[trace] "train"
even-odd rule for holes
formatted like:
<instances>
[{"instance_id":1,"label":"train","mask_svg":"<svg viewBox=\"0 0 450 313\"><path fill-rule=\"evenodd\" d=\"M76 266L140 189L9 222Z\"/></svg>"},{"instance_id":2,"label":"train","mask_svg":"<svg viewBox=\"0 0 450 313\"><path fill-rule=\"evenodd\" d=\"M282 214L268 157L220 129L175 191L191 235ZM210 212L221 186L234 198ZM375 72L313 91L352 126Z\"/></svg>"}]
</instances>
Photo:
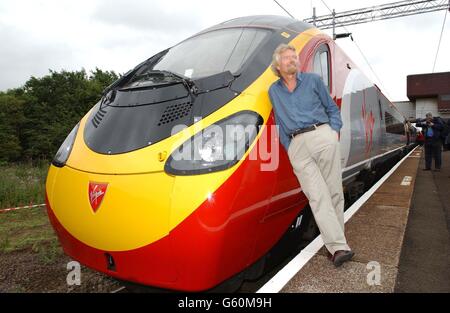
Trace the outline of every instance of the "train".
<instances>
[{"instance_id":1,"label":"train","mask_svg":"<svg viewBox=\"0 0 450 313\"><path fill-rule=\"evenodd\" d=\"M293 45L298 52L300 72L314 72L321 77L341 112L343 124L340 134L342 173L346 201L359 196L379 174L379 168L388 160L399 158L413 147L415 132L397 109L329 36L312 25L287 17L265 15L235 18L206 29L142 62L105 89L101 98L70 132L56 154L49 168L45 191L48 217L65 253L85 266L124 282L158 289L193 292L236 289L243 281L258 279L282 255L288 254L318 232L308 208L308 202L291 167L286 151L280 144L268 92L270 85L278 79L270 69L273 51L282 43Z\"/></svg>"}]
</instances>

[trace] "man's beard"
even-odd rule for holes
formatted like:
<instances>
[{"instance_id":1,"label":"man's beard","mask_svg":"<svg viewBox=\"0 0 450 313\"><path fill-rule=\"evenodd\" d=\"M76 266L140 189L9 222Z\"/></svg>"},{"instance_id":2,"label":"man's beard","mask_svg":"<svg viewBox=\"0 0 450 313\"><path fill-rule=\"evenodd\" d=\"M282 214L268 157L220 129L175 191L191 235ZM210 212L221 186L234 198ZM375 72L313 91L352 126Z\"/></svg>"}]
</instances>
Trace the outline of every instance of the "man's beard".
<instances>
[{"instance_id":1,"label":"man's beard","mask_svg":"<svg viewBox=\"0 0 450 313\"><path fill-rule=\"evenodd\" d=\"M287 68L287 73L290 74L295 74L297 72L297 68L296 65L292 65Z\"/></svg>"}]
</instances>

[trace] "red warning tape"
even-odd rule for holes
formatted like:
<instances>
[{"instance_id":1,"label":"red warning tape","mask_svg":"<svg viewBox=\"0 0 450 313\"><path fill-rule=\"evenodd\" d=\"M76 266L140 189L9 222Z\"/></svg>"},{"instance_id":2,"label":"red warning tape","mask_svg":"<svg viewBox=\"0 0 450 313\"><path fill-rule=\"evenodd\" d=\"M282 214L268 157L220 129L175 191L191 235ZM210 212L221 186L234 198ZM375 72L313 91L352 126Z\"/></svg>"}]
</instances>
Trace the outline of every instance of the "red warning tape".
<instances>
[{"instance_id":1,"label":"red warning tape","mask_svg":"<svg viewBox=\"0 0 450 313\"><path fill-rule=\"evenodd\" d=\"M45 206L47 204L39 204L37 205L25 206L12 208L0 209L0 213L5 213L11 211L20 210L18 209L32 208Z\"/></svg>"}]
</instances>

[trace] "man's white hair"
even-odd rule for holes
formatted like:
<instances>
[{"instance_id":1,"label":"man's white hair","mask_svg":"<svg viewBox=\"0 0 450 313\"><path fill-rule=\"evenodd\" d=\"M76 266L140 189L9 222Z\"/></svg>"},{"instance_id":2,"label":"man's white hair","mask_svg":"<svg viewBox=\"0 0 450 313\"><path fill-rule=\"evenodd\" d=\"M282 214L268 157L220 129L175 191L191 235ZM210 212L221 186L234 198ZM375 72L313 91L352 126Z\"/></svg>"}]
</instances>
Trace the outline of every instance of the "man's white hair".
<instances>
[{"instance_id":1,"label":"man's white hair","mask_svg":"<svg viewBox=\"0 0 450 313\"><path fill-rule=\"evenodd\" d=\"M271 67L272 70L276 76L281 77L281 74L277 68L279 66L280 60L280 55L287 50L291 50L295 52L296 54L296 50L294 46L286 44L282 43L284 44L280 44L275 50L273 54L272 62Z\"/></svg>"}]
</instances>

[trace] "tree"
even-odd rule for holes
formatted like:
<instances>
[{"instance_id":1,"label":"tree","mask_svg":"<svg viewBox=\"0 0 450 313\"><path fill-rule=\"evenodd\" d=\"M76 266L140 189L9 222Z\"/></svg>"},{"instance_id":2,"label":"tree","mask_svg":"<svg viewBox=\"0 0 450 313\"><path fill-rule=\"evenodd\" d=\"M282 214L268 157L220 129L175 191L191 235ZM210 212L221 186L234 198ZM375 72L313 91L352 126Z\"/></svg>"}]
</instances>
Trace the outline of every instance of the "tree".
<instances>
[{"instance_id":1,"label":"tree","mask_svg":"<svg viewBox=\"0 0 450 313\"><path fill-rule=\"evenodd\" d=\"M84 70L71 72L67 71L56 72L50 70L50 74L41 78L31 77L22 88L11 90L6 93L0 93L0 160L11 161L41 159L51 159L72 128L101 97L103 90L115 80L118 79L118 75L111 71L104 71L97 69L88 75Z\"/></svg>"},{"instance_id":2,"label":"tree","mask_svg":"<svg viewBox=\"0 0 450 313\"><path fill-rule=\"evenodd\" d=\"M17 159L20 157L22 150L20 139L20 134L21 128L24 122L23 107L23 101L12 94L8 93L0 93L0 161L12 161Z\"/></svg>"}]
</instances>

